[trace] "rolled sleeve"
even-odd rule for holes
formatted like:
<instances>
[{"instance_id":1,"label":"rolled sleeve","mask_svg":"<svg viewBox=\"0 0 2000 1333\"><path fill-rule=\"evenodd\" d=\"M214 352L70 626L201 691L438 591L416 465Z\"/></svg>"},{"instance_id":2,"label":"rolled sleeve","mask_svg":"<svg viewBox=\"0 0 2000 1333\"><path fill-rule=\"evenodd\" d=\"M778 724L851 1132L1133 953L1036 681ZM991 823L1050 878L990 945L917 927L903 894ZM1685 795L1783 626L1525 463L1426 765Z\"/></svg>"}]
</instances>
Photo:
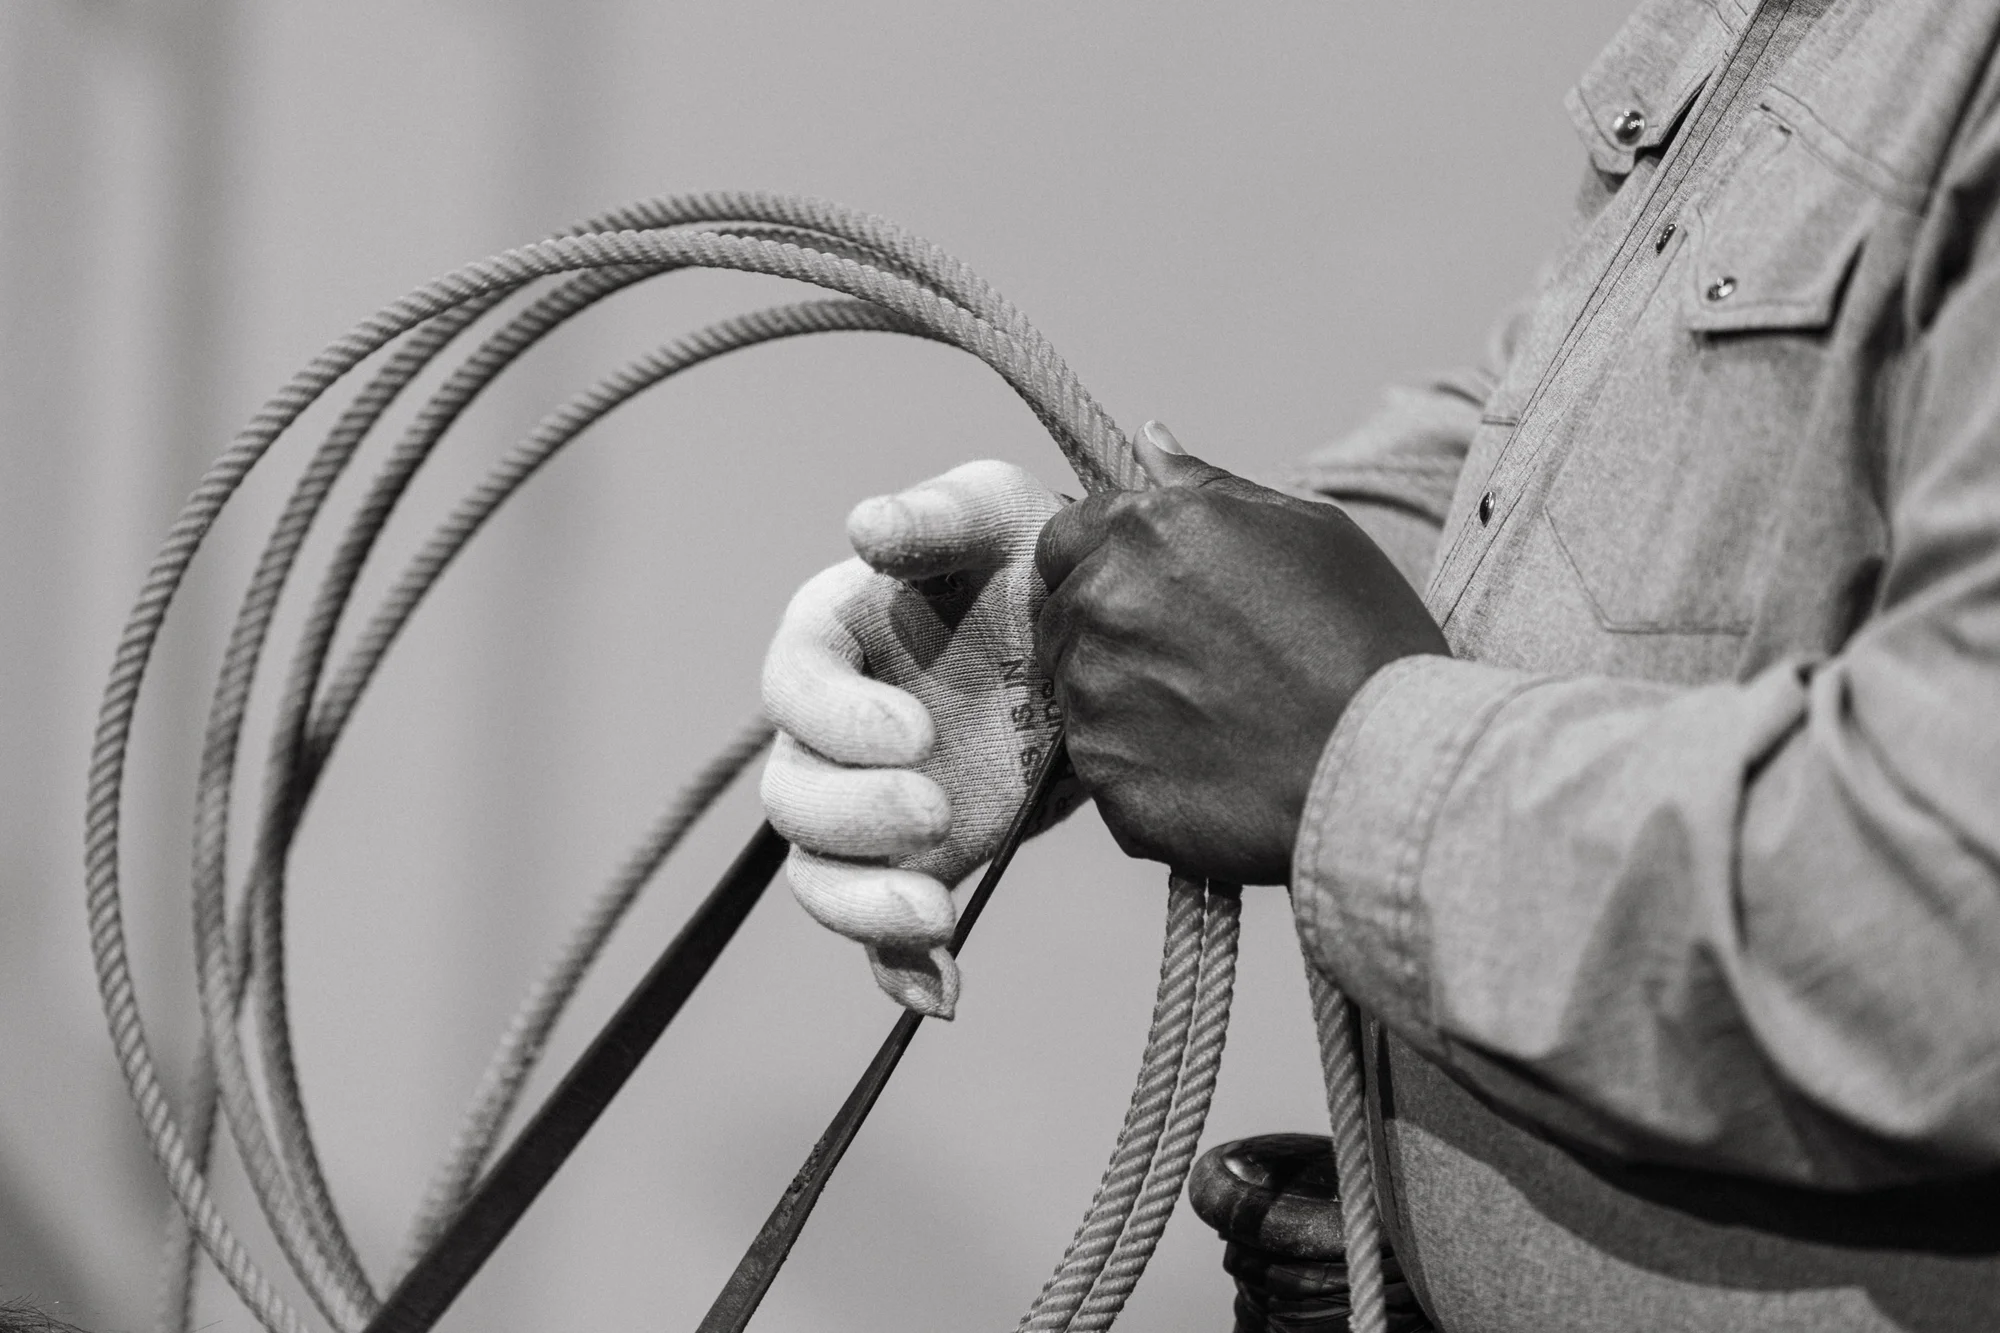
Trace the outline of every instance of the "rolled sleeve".
<instances>
[{"instance_id":1,"label":"rolled sleeve","mask_svg":"<svg viewBox=\"0 0 2000 1333\"><path fill-rule=\"evenodd\" d=\"M1536 683L1537 677L1477 663L1423 656L1399 660L1377 672L1353 701L1325 747L1308 798L1293 861L1293 895L1301 932L1314 958L1392 1026L1434 1038L1428 917L1417 887L1440 807L1471 748L1505 704Z\"/></svg>"},{"instance_id":2,"label":"rolled sleeve","mask_svg":"<svg viewBox=\"0 0 2000 1333\"><path fill-rule=\"evenodd\" d=\"M1690 687L1604 677L1545 677L1464 661L1412 657L1382 670L1356 698L1324 749L1295 846L1293 895L1302 935L1317 965L1420 1052L1496 1108L1564 1142L1619 1159L1701 1167L1820 1187L1866 1188L2000 1167L2000 847L1990 811L2000 806L1993 719L2000 716L2000 550L1989 519L1980 573L1895 603L1833 658L1783 660L1746 681Z\"/></svg>"},{"instance_id":3,"label":"rolled sleeve","mask_svg":"<svg viewBox=\"0 0 2000 1333\"><path fill-rule=\"evenodd\" d=\"M1688 688L1604 677L1560 678L1441 658L1411 658L1378 672L1341 721L1322 756L1295 851L1293 894L1303 936L1318 965L1421 1052L1494 1104L1570 1142L1621 1157L1719 1165L1824 1180L1823 1134L1800 1135L1808 1120L1774 1071L1745 1011L1753 962L1742 935L1741 834L1753 778L1800 736L1809 696L1807 668L1788 662L1747 683Z\"/></svg>"}]
</instances>

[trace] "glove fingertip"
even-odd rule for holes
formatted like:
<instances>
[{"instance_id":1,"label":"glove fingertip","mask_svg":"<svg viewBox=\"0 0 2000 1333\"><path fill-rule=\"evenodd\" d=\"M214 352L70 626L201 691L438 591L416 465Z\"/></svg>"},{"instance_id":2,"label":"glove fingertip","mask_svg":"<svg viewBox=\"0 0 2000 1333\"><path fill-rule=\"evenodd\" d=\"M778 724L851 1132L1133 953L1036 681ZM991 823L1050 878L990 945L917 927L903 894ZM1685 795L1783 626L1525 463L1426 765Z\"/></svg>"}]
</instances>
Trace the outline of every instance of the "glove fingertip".
<instances>
[{"instance_id":1,"label":"glove fingertip","mask_svg":"<svg viewBox=\"0 0 2000 1333\"><path fill-rule=\"evenodd\" d=\"M961 973L955 959L945 946L935 946L929 952L929 958L939 982L935 1005L928 1012L930 1016L950 1021L955 1017L955 1010L961 987Z\"/></svg>"},{"instance_id":2,"label":"glove fingertip","mask_svg":"<svg viewBox=\"0 0 2000 1333\"><path fill-rule=\"evenodd\" d=\"M869 958L878 986L901 1006L926 1016L951 1021L962 984L958 967L946 946L939 945L926 950L887 946L869 949Z\"/></svg>"},{"instance_id":3,"label":"glove fingertip","mask_svg":"<svg viewBox=\"0 0 2000 1333\"><path fill-rule=\"evenodd\" d=\"M850 511L846 524L847 537L855 552L870 565L880 569L884 560L893 557L908 540L913 524L908 505L900 495L884 495L863 500Z\"/></svg>"}]
</instances>

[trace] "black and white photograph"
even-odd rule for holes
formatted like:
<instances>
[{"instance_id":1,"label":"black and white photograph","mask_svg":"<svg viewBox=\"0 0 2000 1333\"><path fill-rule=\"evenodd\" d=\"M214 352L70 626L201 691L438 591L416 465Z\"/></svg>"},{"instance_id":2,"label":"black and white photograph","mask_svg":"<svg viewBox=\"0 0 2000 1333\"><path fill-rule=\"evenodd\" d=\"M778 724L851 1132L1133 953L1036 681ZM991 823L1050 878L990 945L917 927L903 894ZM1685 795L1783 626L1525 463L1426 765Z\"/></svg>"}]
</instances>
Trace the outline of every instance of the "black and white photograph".
<instances>
[{"instance_id":1,"label":"black and white photograph","mask_svg":"<svg viewBox=\"0 0 2000 1333\"><path fill-rule=\"evenodd\" d=\"M0 0L0 1333L918 1333L1736 1333L2000 1333L2000 0L1327 0L1260 5L853 0Z\"/></svg>"}]
</instances>

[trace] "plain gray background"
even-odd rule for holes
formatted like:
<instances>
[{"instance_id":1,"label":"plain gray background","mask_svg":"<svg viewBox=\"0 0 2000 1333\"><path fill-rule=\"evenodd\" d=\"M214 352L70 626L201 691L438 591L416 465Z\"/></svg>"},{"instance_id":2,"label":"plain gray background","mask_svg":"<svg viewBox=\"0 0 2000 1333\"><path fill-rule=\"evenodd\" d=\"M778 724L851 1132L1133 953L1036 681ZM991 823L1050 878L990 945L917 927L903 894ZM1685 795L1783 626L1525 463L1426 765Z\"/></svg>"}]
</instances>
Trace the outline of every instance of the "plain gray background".
<instances>
[{"instance_id":1,"label":"plain gray background","mask_svg":"<svg viewBox=\"0 0 2000 1333\"><path fill-rule=\"evenodd\" d=\"M1383 384L1477 354L1487 325L1553 247L1581 159L1559 97L1623 15L1620 0L1304 4L290 2L0 0L0 1070L0 1294L33 1296L98 1330L149 1323L163 1199L99 1023L80 899L82 781L98 690L142 568L201 467L280 379L362 315L425 278L627 199L702 187L814 193L889 215L961 256L1027 312L1128 429L1155 415L1209 460L1261 477L1366 413ZM676 786L752 710L761 646L790 589L842 551L848 505L978 455L1013 458L1066 485L1056 451L993 375L956 351L853 334L747 353L674 382L605 422L495 523L400 645L329 778L295 861L294 978L305 1086L341 1205L371 1262L385 1263L494 1037L570 918ZM759 1317L762 1331L1007 1327L1035 1294L1089 1198L1129 1094L1153 994L1163 874L1123 860L1088 811L1026 852L968 952L960 1020L924 1030ZM854 947L816 930L778 890L581 1152L444 1325L464 1330L691 1328L893 1016ZM193 1038L184 857L193 757L227 614L308 435L273 455L199 565L145 702L126 834L129 912L156 1048L178 1078ZM652 343L789 293L763 279L696 274L612 303L524 365L456 431L388 543L404 554L461 488L559 398ZM1251 891L1235 1024L1209 1140L1323 1122L1301 972L1280 892ZM756 818L746 790L667 872L631 920L553 1054L558 1069L620 996ZM1133 1328L1220 1331L1229 1317L1219 1244L1183 1212L1129 1310ZM200 1317L217 1330L253 1326L211 1274ZM235 1185L231 1215L280 1266Z\"/></svg>"}]
</instances>

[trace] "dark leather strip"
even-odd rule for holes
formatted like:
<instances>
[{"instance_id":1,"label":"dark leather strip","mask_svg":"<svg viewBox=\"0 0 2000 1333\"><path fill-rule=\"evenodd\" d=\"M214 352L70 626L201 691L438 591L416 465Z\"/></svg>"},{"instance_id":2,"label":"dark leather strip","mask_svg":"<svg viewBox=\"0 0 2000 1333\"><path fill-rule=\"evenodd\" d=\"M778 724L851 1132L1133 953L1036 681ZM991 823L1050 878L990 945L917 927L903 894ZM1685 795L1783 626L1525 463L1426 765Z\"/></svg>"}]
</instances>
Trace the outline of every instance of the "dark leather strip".
<instances>
[{"instance_id":1,"label":"dark leather strip","mask_svg":"<svg viewBox=\"0 0 2000 1333\"><path fill-rule=\"evenodd\" d=\"M700 1325L697 1333L743 1333L794 1245L828 1181L896 1067L923 1019L922 1014L905 1010L773 1210ZM1035 820L1049 794L1069 772L1067 752L1058 734L986 871L960 913L949 951L956 957L1023 839L1037 826Z\"/></svg>"},{"instance_id":2,"label":"dark leather strip","mask_svg":"<svg viewBox=\"0 0 2000 1333\"><path fill-rule=\"evenodd\" d=\"M427 1333L484 1264L598 1119L708 972L783 863L789 846L767 823L760 828L651 969L476 1188L423 1258L410 1270L367 1325L364 1333Z\"/></svg>"}]
</instances>

